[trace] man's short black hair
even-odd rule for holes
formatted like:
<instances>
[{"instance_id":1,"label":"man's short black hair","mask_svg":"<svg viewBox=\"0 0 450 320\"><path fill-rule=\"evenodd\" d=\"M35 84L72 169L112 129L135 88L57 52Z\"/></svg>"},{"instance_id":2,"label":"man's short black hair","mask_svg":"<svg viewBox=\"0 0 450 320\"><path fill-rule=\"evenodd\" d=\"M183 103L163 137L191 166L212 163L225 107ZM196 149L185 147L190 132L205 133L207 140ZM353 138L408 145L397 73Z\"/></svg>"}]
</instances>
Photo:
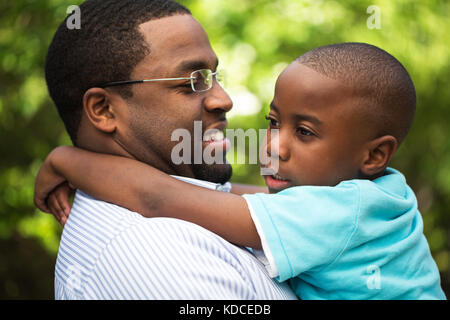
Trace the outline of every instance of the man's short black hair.
<instances>
[{"instance_id":1,"label":"man's short black hair","mask_svg":"<svg viewBox=\"0 0 450 320\"><path fill-rule=\"evenodd\" d=\"M375 125L378 135L392 135L401 143L406 136L412 123L416 107L416 95L414 85L407 71L399 61L387 52L375 46L364 43L341 43L316 48L298 57L296 61L330 78L341 81L354 89L355 96L360 97L359 102L360 110L364 117Z\"/></svg>"},{"instance_id":2,"label":"man's short black hair","mask_svg":"<svg viewBox=\"0 0 450 320\"><path fill-rule=\"evenodd\" d=\"M76 145L77 133L81 119L82 99L85 92L90 88L106 82L128 80L133 69L151 50L146 44L143 36L138 30L139 25L150 20L181 14L190 14L189 10L180 4L170 0L88 0L80 5L81 19L81 29L68 29L66 23L67 19L70 15L62 22L55 34L48 50L46 59L45 72L48 89L72 141ZM131 97L131 90L127 85L118 89L120 94L125 97Z\"/></svg>"}]
</instances>

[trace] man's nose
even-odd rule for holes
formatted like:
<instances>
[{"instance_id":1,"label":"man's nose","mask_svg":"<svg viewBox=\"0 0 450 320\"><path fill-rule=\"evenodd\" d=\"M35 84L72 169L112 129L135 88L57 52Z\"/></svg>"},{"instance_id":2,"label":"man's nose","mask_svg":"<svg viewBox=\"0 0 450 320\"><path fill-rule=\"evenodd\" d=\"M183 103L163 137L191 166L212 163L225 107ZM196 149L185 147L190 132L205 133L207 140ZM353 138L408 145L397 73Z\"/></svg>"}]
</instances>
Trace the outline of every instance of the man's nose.
<instances>
[{"instance_id":1,"label":"man's nose","mask_svg":"<svg viewBox=\"0 0 450 320\"><path fill-rule=\"evenodd\" d=\"M285 161L289 160L290 156L290 143L289 138L285 130L281 131L280 129L269 129L267 148L267 153L269 157L279 158L281 161Z\"/></svg>"},{"instance_id":2,"label":"man's nose","mask_svg":"<svg viewBox=\"0 0 450 320\"><path fill-rule=\"evenodd\" d=\"M212 88L209 91L207 96L204 101L204 105L206 109L210 112L227 112L232 109L233 103L229 96L218 82L214 81Z\"/></svg>"}]
</instances>

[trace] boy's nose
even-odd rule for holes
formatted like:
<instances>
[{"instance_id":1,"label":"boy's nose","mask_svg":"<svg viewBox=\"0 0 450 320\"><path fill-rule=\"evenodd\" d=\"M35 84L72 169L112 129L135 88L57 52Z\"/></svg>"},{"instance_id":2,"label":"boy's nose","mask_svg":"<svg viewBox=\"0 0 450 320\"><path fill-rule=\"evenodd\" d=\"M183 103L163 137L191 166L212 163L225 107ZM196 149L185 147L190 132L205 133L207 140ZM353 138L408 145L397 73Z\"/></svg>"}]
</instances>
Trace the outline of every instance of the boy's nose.
<instances>
[{"instance_id":1,"label":"boy's nose","mask_svg":"<svg viewBox=\"0 0 450 320\"><path fill-rule=\"evenodd\" d=\"M232 109L233 103L230 97L220 85L217 81L214 81L212 88L207 92L208 94L204 101L204 107L210 112L227 112Z\"/></svg>"},{"instance_id":2,"label":"boy's nose","mask_svg":"<svg viewBox=\"0 0 450 320\"><path fill-rule=\"evenodd\" d=\"M268 134L267 153L269 157L276 157L283 161L287 161L290 157L289 139L285 135L281 130L273 130L269 129Z\"/></svg>"}]
</instances>

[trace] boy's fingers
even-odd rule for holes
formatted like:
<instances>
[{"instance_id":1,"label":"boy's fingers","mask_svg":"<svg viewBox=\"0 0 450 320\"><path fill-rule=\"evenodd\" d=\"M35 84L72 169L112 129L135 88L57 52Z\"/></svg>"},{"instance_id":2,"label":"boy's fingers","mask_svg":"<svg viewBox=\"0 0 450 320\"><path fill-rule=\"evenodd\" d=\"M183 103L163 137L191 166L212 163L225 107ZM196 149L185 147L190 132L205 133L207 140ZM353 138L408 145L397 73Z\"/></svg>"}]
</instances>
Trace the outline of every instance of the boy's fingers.
<instances>
[{"instance_id":1,"label":"boy's fingers","mask_svg":"<svg viewBox=\"0 0 450 320\"><path fill-rule=\"evenodd\" d=\"M61 225L64 227L67 220L67 216L63 216L60 221Z\"/></svg>"},{"instance_id":2,"label":"boy's fingers","mask_svg":"<svg viewBox=\"0 0 450 320\"><path fill-rule=\"evenodd\" d=\"M42 211L47 213L51 213L50 209L47 204L47 197L46 197L39 193L35 190L34 197L34 203L36 207Z\"/></svg>"},{"instance_id":3,"label":"boy's fingers","mask_svg":"<svg viewBox=\"0 0 450 320\"><path fill-rule=\"evenodd\" d=\"M69 197L72 192L72 190L67 183L64 183L55 190L55 194L59 204L65 215L68 216L70 212L70 208Z\"/></svg>"},{"instance_id":4,"label":"boy's fingers","mask_svg":"<svg viewBox=\"0 0 450 320\"><path fill-rule=\"evenodd\" d=\"M60 223L62 224L61 220L65 215L61 207L60 206L58 201L54 193L52 193L48 198L47 202L48 206L49 207L51 212Z\"/></svg>"},{"instance_id":5,"label":"boy's fingers","mask_svg":"<svg viewBox=\"0 0 450 320\"><path fill-rule=\"evenodd\" d=\"M42 198L35 197L34 202L36 207L40 210L47 213L51 213L51 212L45 200L46 199L40 199Z\"/></svg>"}]
</instances>

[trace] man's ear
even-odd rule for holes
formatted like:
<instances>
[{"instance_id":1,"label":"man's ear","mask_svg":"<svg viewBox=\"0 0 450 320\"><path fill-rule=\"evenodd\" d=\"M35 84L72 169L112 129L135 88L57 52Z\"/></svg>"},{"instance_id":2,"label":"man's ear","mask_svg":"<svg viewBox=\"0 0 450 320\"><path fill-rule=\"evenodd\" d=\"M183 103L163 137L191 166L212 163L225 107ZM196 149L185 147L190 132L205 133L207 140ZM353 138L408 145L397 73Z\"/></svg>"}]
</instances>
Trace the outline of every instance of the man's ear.
<instances>
[{"instance_id":1,"label":"man's ear","mask_svg":"<svg viewBox=\"0 0 450 320\"><path fill-rule=\"evenodd\" d=\"M113 109L111 108L110 101L108 92L101 88L91 88L86 91L83 97L83 105L84 111L89 120L94 127L101 131L105 133L113 133L116 129L116 116Z\"/></svg>"},{"instance_id":2,"label":"man's ear","mask_svg":"<svg viewBox=\"0 0 450 320\"><path fill-rule=\"evenodd\" d=\"M398 142L396 138L390 135L386 135L381 137L380 137L373 140L368 143L367 154L361 169L361 172L366 176L373 176L383 172L389 163L398 147Z\"/></svg>"}]
</instances>

